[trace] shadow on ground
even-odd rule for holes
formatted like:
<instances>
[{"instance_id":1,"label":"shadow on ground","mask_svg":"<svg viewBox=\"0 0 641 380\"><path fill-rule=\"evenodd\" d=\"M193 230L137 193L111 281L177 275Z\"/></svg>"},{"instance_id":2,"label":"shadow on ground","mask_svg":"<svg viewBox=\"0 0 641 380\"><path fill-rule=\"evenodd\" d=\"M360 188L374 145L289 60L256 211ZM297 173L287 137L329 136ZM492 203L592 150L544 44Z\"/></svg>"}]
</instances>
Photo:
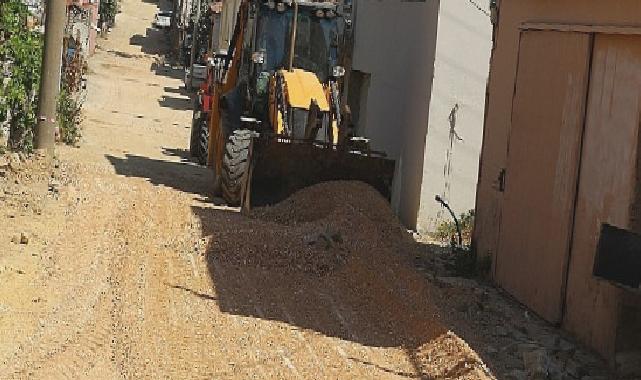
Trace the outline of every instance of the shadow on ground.
<instances>
[{"instance_id":1,"label":"shadow on ground","mask_svg":"<svg viewBox=\"0 0 641 380\"><path fill-rule=\"evenodd\" d=\"M108 155L105 156L113 166L117 174L129 177L135 177L147 179L151 183L155 185L161 185L173 188L180 191L200 195L207 198L211 198L211 185L213 182L213 176L211 171L205 167L187 162L184 154L180 149L164 148L165 154L169 155L180 154L182 162L178 162L151 158L137 155L127 154L124 158Z\"/></svg>"},{"instance_id":2,"label":"shadow on ground","mask_svg":"<svg viewBox=\"0 0 641 380\"><path fill-rule=\"evenodd\" d=\"M143 54L138 54L130 53L118 50L108 49L110 50L104 50L108 53L120 58L133 59L140 59L145 57L145 55Z\"/></svg>"},{"instance_id":3,"label":"shadow on ground","mask_svg":"<svg viewBox=\"0 0 641 380\"><path fill-rule=\"evenodd\" d=\"M170 54L168 29L161 30L152 28L147 28L145 34L136 34L130 37L130 45L140 46L142 53L156 56L149 69L157 75L175 79L184 80L184 70L175 66L170 63L169 52ZM162 99L158 101L160 106L170 108L176 110L188 110L192 108L191 93L184 87L177 88L165 87L164 91L169 94L173 94L182 95L183 97L163 95ZM141 54L132 54L120 51L110 50L108 52L122 58L136 58L145 57Z\"/></svg>"},{"instance_id":4,"label":"shadow on ground","mask_svg":"<svg viewBox=\"0 0 641 380\"><path fill-rule=\"evenodd\" d=\"M168 39L167 31L151 28L147 28L144 36L140 34L136 34L130 37L130 45L140 46L143 53L161 55L169 52L167 41Z\"/></svg>"},{"instance_id":5,"label":"shadow on ground","mask_svg":"<svg viewBox=\"0 0 641 380\"><path fill-rule=\"evenodd\" d=\"M182 86L178 88L165 86L163 91L169 93L178 94L186 97L190 97L193 93L188 91L184 86Z\"/></svg>"},{"instance_id":6,"label":"shadow on ground","mask_svg":"<svg viewBox=\"0 0 641 380\"><path fill-rule=\"evenodd\" d=\"M357 357L349 358L355 363L387 373L417 379L453 378L472 374L479 362L468 354L459 352L450 356L457 359L436 372L430 369L434 362L431 357L459 346L447 332L451 330L459 334L459 323L444 314L458 312L449 308L441 309L444 295L426 280L415 268L411 257L405 253L382 250L349 255L344 264L326 274L320 275L292 268L270 268L234 263L220 259L218 241L232 238L230 247L238 242L239 249L243 249L242 240L263 242L259 229L272 229L273 223L245 216L239 213L208 207L193 206L193 212L200 219L204 236L212 237L206 251L207 268L213 284L212 291L191 289L179 283L165 284L209 302L214 302L221 311L229 314L281 322L297 328L371 347L395 347L403 351L414 369L402 371ZM128 154L124 157L106 156L118 175L143 178L155 185L164 185L184 192L210 197L213 175L209 169L186 162L189 157L187 150L169 147L162 149L168 160L157 159ZM288 240L287 236L278 236L275 230L273 240ZM248 251L239 254L249 256L261 253ZM181 162L173 161L170 157L180 158Z\"/></svg>"},{"instance_id":7,"label":"shadow on ground","mask_svg":"<svg viewBox=\"0 0 641 380\"><path fill-rule=\"evenodd\" d=\"M189 150L185 149L177 148L169 148L163 147L162 149L162 153L167 156L175 157L179 157L183 162L194 162L190 154Z\"/></svg>"},{"instance_id":8,"label":"shadow on ground","mask_svg":"<svg viewBox=\"0 0 641 380\"><path fill-rule=\"evenodd\" d=\"M183 111L192 109L192 103L191 99L187 98L182 98L163 95L162 94L162 98L158 100L158 104L162 107L170 108L170 109Z\"/></svg>"},{"instance_id":9,"label":"shadow on ground","mask_svg":"<svg viewBox=\"0 0 641 380\"><path fill-rule=\"evenodd\" d=\"M155 72L155 74L171 78L176 79L184 80L184 70L181 68L174 67L168 63L163 59L156 59L156 61L151 64L150 70Z\"/></svg>"},{"instance_id":10,"label":"shadow on ground","mask_svg":"<svg viewBox=\"0 0 641 380\"><path fill-rule=\"evenodd\" d=\"M270 228L270 223L257 227L257 220L241 215L209 208L193 207L194 213L200 218L204 235L212 238L206 253L208 268L214 287L213 291L217 304L221 311L231 314L287 323L296 328L372 347L393 347L402 349L413 366L414 372L402 372L357 358L350 359L365 366L371 366L381 371L405 377L422 379L453 378L473 373L477 359L461 354L455 363L450 363L437 373L427 370L435 347L450 347L443 341L449 339L448 327L442 323L426 281L412 266L411 260L399 259L398 253L363 255L351 254L345 265L324 275L319 275L295 270L238 265L219 258L220 251L216 243L222 239L262 239L256 234L256 228ZM260 254L259 251L240 254ZM287 239L275 235L275 239Z\"/></svg>"}]
</instances>

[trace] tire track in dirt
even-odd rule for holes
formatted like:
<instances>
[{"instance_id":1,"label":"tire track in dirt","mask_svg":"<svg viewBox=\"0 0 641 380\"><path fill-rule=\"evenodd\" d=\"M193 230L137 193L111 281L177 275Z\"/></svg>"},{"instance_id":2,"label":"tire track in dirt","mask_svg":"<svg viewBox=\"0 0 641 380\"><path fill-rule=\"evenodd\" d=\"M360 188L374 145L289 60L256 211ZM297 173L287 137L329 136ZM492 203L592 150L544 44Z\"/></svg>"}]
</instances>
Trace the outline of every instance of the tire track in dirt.
<instances>
[{"instance_id":1,"label":"tire track in dirt","mask_svg":"<svg viewBox=\"0 0 641 380\"><path fill-rule=\"evenodd\" d=\"M144 373L147 362L161 363L171 355L164 349L166 345L154 338L158 329L163 332L171 323L166 320L172 314L168 307L173 303L162 297L168 293L165 283L191 277L193 272L189 255L176 253L191 251L197 234L186 228L191 221L190 196L181 197L165 189L158 189L148 184L133 187L122 180L115 180L106 192L101 185L85 188L85 192L101 199L102 203L96 206L82 205L65 223L66 234L61 235L54 249L59 265L66 267L58 281L58 289L63 284L71 285L64 290L66 294L40 323L42 327L33 335L28 337L8 362L14 365L5 371L14 378L73 379L90 378L90 374L99 378L137 378ZM158 207L154 202L176 205L176 207ZM159 352L149 354L149 347L161 348ZM152 280L159 273L168 280ZM78 256L75 247L83 247ZM94 220L92 224L85 223L89 219ZM163 372L156 372L152 379ZM176 231L187 232L176 235Z\"/></svg>"},{"instance_id":2,"label":"tire track in dirt","mask_svg":"<svg viewBox=\"0 0 641 380\"><path fill-rule=\"evenodd\" d=\"M84 204L67 217L64 223L65 228L54 246L50 249L60 268L56 277L47 286L53 289L63 290L63 296L40 322L40 329L33 335L27 338L29 344L15 352L14 356L19 359L11 362L17 365L6 372L15 374L19 377L29 373L32 378L79 378L80 374L88 372L94 365L103 347L108 341L109 332L102 323L97 322L107 311L110 290L108 280L109 276L110 254L114 252L112 245L118 242L117 235L103 224L86 225L86 213L90 211L95 221L107 221L112 220L113 209L109 206ZM109 196L98 180L95 188L82 190L102 198ZM82 358L82 362L78 363L78 357Z\"/></svg>"}]
</instances>

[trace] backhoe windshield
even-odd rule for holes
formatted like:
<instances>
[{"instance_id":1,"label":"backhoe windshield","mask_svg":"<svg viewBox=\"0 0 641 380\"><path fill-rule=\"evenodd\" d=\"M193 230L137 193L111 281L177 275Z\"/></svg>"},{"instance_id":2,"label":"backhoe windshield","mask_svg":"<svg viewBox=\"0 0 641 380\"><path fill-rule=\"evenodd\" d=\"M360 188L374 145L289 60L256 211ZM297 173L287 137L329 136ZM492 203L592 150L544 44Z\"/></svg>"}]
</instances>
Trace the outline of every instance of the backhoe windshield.
<instances>
[{"instance_id":1,"label":"backhoe windshield","mask_svg":"<svg viewBox=\"0 0 641 380\"><path fill-rule=\"evenodd\" d=\"M327 82L331 67L336 63L337 55L337 50L333 43L337 35L337 23L336 18L329 19L316 17L313 9L306 7L299 7L297 30L293 64L295 68L300 68L315 73L322 82ZM260 8L261 16L257 31L257 51L265 51L265 56L262 71L273 71L287 66L291 35L291 23L294 11L290 8L283 12L279 12L264 5Z\"/></svg>"}]
</instances>

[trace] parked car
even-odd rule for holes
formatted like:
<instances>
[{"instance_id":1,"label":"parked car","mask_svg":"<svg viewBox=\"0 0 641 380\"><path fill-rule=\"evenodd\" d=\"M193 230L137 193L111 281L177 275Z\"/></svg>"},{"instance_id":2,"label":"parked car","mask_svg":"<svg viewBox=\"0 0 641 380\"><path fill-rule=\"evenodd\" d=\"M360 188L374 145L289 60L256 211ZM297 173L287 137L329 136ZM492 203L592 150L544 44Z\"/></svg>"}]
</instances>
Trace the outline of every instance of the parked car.
<instances>
[{"instance_id":1,"label":"parked car","mask_svg":"<svg viewBox=\"0 0 641 380\"><path fill-rule=\"evenodd\" d=\"M156 15L154 21L154 26L158 28L166 28L170 27L173 12L171 11L159 11Z\"/></svg>"}]
</instances>

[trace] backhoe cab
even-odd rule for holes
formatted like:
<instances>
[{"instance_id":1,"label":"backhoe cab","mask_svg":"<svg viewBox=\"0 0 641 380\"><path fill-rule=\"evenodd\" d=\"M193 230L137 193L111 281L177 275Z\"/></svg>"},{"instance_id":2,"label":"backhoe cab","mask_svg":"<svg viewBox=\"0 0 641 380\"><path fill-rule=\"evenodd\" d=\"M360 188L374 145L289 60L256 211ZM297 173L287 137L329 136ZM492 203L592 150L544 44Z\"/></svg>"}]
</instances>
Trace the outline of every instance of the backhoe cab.
<instances>
[{"instance_id":1,"label":"backhoe cab","mask_svg":"<svg viewBox=\"0 0 641 380\"><path fill-rule=\"evenodd\" d=\"M339 61L345 38L345 20L335 1L246 1L240 4L230 48L226 55L210 60L210 74L206 91L210 103L206 130L201 122L201 143L195 145L216 172L216 189L230 205L249 207L253 203L263 204L278 201L299 189L322 181L344 179L355 179L368 182L389 198L394 163L363 149L356 151L350 145L349 116L340 105L342 81L345 71ZM204 152L203 138L207 139L207 153Z\"/></svg>"}]
</instances>

